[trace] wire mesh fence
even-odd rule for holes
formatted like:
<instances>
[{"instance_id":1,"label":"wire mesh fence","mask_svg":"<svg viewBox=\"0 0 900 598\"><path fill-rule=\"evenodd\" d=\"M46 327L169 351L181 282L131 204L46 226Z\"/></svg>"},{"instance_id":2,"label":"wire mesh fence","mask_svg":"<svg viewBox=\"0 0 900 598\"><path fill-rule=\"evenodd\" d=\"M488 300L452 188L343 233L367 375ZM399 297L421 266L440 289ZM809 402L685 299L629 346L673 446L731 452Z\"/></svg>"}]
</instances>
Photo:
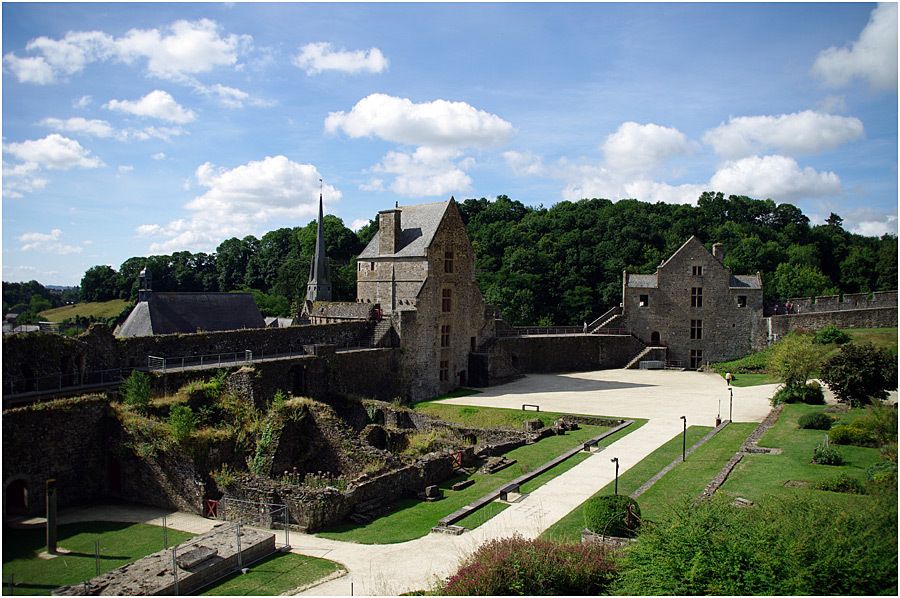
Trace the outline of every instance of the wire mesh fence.
<instances>
[{"instance_id":1,"label":"wire mesh fence","mask_svg":"<svg viewBox=\"0 0 900 598\"><path fill-rule=\"evenodd\" d=\"M243 500L228 497L224 497L216 503L216 514L218 519L259 528L284 531L283 541L285 546L290 546L290 516L288 508L285 504Z\"/></svg>"}]
</instances>

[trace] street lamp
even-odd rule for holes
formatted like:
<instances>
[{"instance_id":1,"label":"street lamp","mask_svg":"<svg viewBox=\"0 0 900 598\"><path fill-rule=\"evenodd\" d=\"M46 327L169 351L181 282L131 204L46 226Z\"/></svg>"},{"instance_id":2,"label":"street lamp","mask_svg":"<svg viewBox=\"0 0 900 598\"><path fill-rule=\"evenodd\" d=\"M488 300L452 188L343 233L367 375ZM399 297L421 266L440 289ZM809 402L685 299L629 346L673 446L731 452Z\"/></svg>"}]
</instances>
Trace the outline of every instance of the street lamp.
<instances>
[{"instance_id":1,"label":"street lamp","mask_svg":"<svg viewBox=\"0 0 900 598\"><path fill-rule=\"evenodd\" d=\"M716 420L716 427L718 427L721 423L721 398L719 395L718 400L718 408Z\"/></svg>"},{"instance_id":2,"label":"street lamp","mask_svg":"<svg viewBox=\"0 0 900 598\"><path fill-rule=\"evenodd\" d=\"M730 397L729 406L729 421L733 421L733 389L729 388Z\"/></svg>"},{"instance_id":3,"label":"street lamp","mask_svg":"<svg viewBox=\"0 0 900 598\"><path fill-rule=\"evenodd\" d=\"M619 463L619 459L616 457L611 458L611 462L615 462L615 481L614 492L617 496L618 492L618 481Z\"/></svg>"},{"instance_id":4,"label":"street lamp","mask_svg":"<svg viewBox=\"0 0 900 598\"><path fill-rule=\"evenodd\" d=\"M684 462L686 458L686 416L679 416L683 421L683 449L682 453L683 453L682 461Z\"/></svg>"}]
</instances>

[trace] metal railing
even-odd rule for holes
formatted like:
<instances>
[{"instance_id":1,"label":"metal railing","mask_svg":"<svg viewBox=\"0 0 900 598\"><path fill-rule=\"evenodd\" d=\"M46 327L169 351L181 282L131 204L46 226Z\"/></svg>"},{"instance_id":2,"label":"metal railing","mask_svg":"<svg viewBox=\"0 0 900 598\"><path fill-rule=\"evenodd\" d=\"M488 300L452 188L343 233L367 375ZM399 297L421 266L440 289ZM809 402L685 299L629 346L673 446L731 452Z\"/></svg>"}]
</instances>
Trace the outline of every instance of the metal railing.
<instances>
[{"instance_id":1,"label":"metal railing","mask_svg":"<svg viewBox=\"0 0 900 598\"><path fill-rule=\"evenodd\" d=\"M616 306L611 308L606 312L588 324L588 329L592 331L594 327L598 326L608 319L614 315L621 315L621 306Z\"/></svg>"},{"instance_id":2,"label":"metal railing","mask_svg":"<svg viewBox=\"0 0 900 598\"><path fill-rule=\"evenodd\" d=\"M123 382L134 368L118 368L112 369L91 371L89 370L79 374L74 373L58 374L38 377L16 378L4 379L3 384L3 392L4 398L12 397L18 395L35 392L51 392L83 387L105 386Z\"/></svg>"},{"instance_id":3,"label":"metal railing","mask_svg":"<svg viewBox=\"0 0 900 598\"><path fill-rule=\"evenodd\" d=\"M497 331L497 337L507 337L537 335L564 335L585 334L583 326L520 327L519 326ZM589 328L589 333L593 334L608 335L626 335L630 333L624 328L599 328L592 331Z\"/></svg>"},{"instance_id":4,"label":"metal railing","mask_svg":"<svg viewBox=\"0 0 900 598\"><path fill-rule=\"evenodd\" d=\"M165 372L172 369L215 367L240 363L248 363L253 361L253 352L249 350L225 353L169 357L147 356L147 367L149 371L160 371Z\"/></svg>"}]
</instances>

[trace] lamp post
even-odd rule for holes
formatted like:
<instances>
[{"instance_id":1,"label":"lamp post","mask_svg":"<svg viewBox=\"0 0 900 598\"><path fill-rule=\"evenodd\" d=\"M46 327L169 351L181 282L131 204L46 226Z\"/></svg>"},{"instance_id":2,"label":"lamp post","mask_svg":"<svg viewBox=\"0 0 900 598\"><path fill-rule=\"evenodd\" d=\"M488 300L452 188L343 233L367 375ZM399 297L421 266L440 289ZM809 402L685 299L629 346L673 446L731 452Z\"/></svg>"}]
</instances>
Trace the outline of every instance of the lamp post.
<instances>
[{"instance_id":1,"label":"lamp post","mask_svg":"<svg viewBox=\"0 0 900 598\"><path fill-rule=\"evenodd\" d=\"M684 463L686 456L686 416L679 416L683 421L683 449L682 454L683 452L682 459Z\"/></svg>"},{"instance_id":2,"label":"lamp post","mask_svg":"<svg viewBox=\"0 0 900 598\"><path fill-rule=\"evenodd\" d=\"M729 388L730 397L729 404L729 421L733 421L733 389Z\"/></svg>"},{"instance_id":3,"label":"lamp post","mask_svg":"<svg viewBox=\"0 0 900 598\"><path fill-rule=\"evenodd\" d=\"M718 397L718 407L716 421L716 427L718 427L721 423L721 397Z\"/></svg>"},{"instance_id":4,"label":"lamp post","mask_svg":"<svg viewBox=\"0 0 900 598\"><path fill-rule=\"evenodd\" d=\"M618 481L619 463L619 459L616 457L611 458L611 462L615 462L615 481L614 492L617 496L618 492Z\"/></svg>"}]
</instances>

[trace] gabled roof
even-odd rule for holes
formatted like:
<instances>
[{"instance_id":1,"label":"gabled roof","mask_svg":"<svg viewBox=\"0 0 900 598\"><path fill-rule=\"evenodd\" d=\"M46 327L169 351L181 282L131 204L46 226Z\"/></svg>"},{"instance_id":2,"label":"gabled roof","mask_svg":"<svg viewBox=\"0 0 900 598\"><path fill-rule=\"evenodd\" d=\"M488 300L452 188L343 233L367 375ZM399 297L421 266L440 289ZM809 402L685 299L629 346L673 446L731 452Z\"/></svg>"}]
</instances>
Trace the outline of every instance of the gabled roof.
<instances>
[{"instance_id":1,"label":"gabled roof","mask_svg":"<svg viewBox=\"0 0 900 598\"><path fill-rule=\"evenodd\" d=\"M367 259L381 257L424 257L450 204L450 201L399 207L400 213L401 232L397 251L389 256L379 255L379 233L378 231L363 251L359 254L359 259Z\"/></svg>"},{"instance_id":2,"label":"gabled roof","mask_svg":"<svg viewBox=\"0 0 900 598\"><path fill-rule=\"evenodd\" d=\"M709 253L701 241L697 239L695 235L691 235L670 257L662 262L659 267L663 267L677 255L692 243L696 243L701 248L708 253Z\"/></svg>"},{"instance_id":3,"label":"gabled roof","mask_svg":"<svg viewBox=\"0 0 900 598\"><path fill-rule=\"evenodd\" d=\"M732 275L730 279L729 286L731 288L761 289L762 287L758 276L754 275Z\"/></svg>"},{"instance_id":4,"label":"gabled roof","mask_svg":"<svg viewBox=\"0 0 900 598\"><path fill-rule=\"evenodd\" d=\"M658 279L657 274L628 274L628 282L627 286L630 288L658 288Z\"/></svg>"},{"instance_id":5,"label":"gabled roof","mask_svg":"<svg viewBox=\"0 0 900 598\"><path fill-rule=\"evenodd\" d=\"M200 331L222 331L265 327L265 322L251 294L247 293L156 293L147 294L147 300L139 302L116 333L117 337L130 337L180 333L194 333Z\"/></svg>"}]
</instances>

